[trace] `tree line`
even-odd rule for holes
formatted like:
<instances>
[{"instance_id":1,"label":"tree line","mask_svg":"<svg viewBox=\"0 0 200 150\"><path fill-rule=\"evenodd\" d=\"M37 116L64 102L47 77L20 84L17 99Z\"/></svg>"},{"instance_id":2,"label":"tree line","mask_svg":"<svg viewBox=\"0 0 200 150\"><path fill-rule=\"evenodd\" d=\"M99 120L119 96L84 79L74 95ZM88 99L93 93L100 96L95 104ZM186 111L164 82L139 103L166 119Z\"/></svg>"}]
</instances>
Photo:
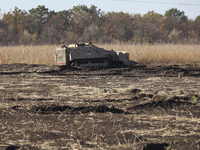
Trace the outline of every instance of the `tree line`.
<instances>
[{"instance_id":1,"label":"tree line","mask_svg":"<svg viewBox=\"0 0 200 150\"><path fill-rule=\"evenodd\" d=\"M168 43L195 44L199 44L200 40L200 16L197 16L195 20L190 19L186 16L184 11L181 11L176 8L173 8L166 11L164 15L151 11L150 11L143 15L139 14L132 14L121 12L110 12L106 13L93 5L89 7L82 5L75 6L71 9L57 12L51 11L43 5L39 5L37 8L33 8L27 11L15 7L13 11L12 10L7 13L5 13L0 21L0 46L9 45L26 45L31 44L35 45L46 44L66 44L83 41L98 43L110 43L121 42L137 44L150 43L148 44L161 43Z\"/></svg>"}]
</instances>

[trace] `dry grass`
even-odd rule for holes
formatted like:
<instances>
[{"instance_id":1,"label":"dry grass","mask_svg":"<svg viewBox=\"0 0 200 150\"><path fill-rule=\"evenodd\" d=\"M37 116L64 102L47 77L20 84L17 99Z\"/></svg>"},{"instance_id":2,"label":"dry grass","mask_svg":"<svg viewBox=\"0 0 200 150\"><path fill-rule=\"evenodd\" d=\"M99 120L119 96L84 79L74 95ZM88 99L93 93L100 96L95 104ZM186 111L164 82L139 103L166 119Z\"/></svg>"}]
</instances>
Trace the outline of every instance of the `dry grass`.
<instances>
[{"instance_id":1,"label":"dry grass","mask_svg":"<svg viewBox=\"0 0 200 150\"><path fill-rule=\"evenodd\" d=\"M137 45L119 44L112 44L108 45L98 45L106 49L113 49L116 51L129 51L130 53L130 59L142 64L149 65L147 64L155 65L159 65L172 64L177 63L175 64L182 63L190 63L188 64L195 63L199 63L200 61L200 45L176 45L170 44L158 45L160 44L154 45Z\"/></svg>"},{"instance_id":2,"label":"dry grass","mask_svg":"<svg viewBox=\"0 0 200 150\"><path fill-rule=\"evenodd\" d=\"M141 64L150 65L148 64L155 65L161 65L179 63L199 63L200 61L200 46L198 45L174 45L170 44L158 45L160 44L154 45L140 45L120 44L106 44L102 45L96 45L98 46L107 49L107 50L112 49L116 51L123 51L130 52L130 59L135 61ZM53 65L55 64L54 55L54 49L55 49L60 46L56 45L52 45L36 46L29 45L31 46L16 46L0 47L0 52L3 58L4 63L7 64L16 63L39 64ZM1 64L1 59L0 62Z\"/></svg>"},{"instance_id":3,"label":"dry grass","mask_svg":"<svg viewBox=\"0 0 200 150\"><path fill-rule=\"evenodd\" d=\"M31 46L25 46L21 45L23 46L12 46L0 47L0 52L2 56L3 60L3 61L5 64L18 63L37 64L42 64L51 65L55 64L54 55L54 49L55 49L59 46L55 45L51 45L35 46L29 45ZM1 59L0 62L1 64Z\"/></svg>"}]
</instances>

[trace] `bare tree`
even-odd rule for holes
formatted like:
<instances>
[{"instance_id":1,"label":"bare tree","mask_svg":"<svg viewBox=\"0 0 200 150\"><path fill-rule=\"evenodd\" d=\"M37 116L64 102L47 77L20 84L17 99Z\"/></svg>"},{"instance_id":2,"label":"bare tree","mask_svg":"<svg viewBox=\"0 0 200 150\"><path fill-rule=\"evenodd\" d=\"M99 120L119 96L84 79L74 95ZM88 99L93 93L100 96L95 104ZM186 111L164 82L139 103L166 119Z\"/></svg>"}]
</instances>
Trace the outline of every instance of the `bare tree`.
<instances>
[{"instance_id":1,"label":"bare tree","mask_svg":"<svg viewBox=\"0 0 200 150\"><path fill-rule=\"evenodd\" d=\"M182 31L179 31L174 28L169 34L168 36L170 41L170 43L177 44L179 42L179 38Z\"/></svg>"},{"instance_id":2,"label":"bare tree","mask_svg":"<svg viewBox=\"0 0 200 150\"><path fill-rule=\"evenodd\" d=\"M91 41L94 42L92 41L96 42L98 39L99 31L99 27L97 25L93 24L89 25L91 26L85 28L83 32L83 36L86 41Z\"/></svg>"}]
</instances>

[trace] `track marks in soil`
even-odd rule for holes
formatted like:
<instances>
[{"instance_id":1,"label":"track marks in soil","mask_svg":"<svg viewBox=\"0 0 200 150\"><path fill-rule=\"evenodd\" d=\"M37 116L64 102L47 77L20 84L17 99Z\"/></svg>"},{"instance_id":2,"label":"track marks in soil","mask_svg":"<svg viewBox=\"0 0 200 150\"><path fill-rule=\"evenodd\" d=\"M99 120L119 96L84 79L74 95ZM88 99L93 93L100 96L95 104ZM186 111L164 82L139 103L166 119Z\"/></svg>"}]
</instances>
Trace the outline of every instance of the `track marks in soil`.
<instances>
[{"instance_id":1,"label":"track marks in soil","mask_svg":"<svg viewBox=\"0 0 200 150\"><path fill-rule=\"evenodd\" d=\"M170 144L164 143L160 143L162 144L148 144L145 148L144 146L143 150L166 150L169 145Z\"/></svg>"},{"instance_id":2,"label":"track marks in soil","mask_svg":"<svg viewBox=\"0 0 200 150\"><path fill-rule=\"evenodd\" d=\"M123 111L122 109L116 108L114 106L110 107L110 108L105 105L93 106L88 106L74 107L66 105L64 106L57 105L53 104L55 105L44 106L46 105L40 106L33 106L31 110L32 110L32 112L44 114L58 113L62 112L63 113L75 114L73 113L83 113L81 114L93 112L99 113L103 113L110 112L116 114L123 114L123 113L127 114L128 112ZM14 109L19 107L13 107Z\"/></svg>"},{"instance_id":3,"label":"track marks in soil","mask_svg":"<svg viewBox=\"0 0 200 150\"><path fill-rule=\"evenodd\" d=\"M200 112L200 107L195 104L192 104L189 97L186 96L184 97L175 96L167 99L162 99L162 96L160 100L154 100L154 99L150 101L145 102L141 104L138 104L132 107L126 109L129 110L135 111L140 110L145 110L150 111L155 109L156 108L162 108L164 110L171 110L175 109L182 110L189 110L193 111L194 110Z\"/></svg>"},{"instance_id":4,"label":"track marks in soil","mask_svg":"<svg viewBox=\"0 0 200 150\"><path fill-rule=\"evenodd\" d=\"M51 101L55 99L51 98L35 98L37 97L33 98L26 98L16 97L12 97L10 98L6 98L3 100L12 101L30 101L28 100L35 101Z\"/></svg>"},{"instance_id":5,"label":"track marks in soil","mask_svg":"<svg viewBox=\"0 0 200 150\"><path fill-rule=\"evenodd\" d=\"M15 146L9 146L4 150L16 150L20 148L21 147Z\"/></svg>"}]
</instances>

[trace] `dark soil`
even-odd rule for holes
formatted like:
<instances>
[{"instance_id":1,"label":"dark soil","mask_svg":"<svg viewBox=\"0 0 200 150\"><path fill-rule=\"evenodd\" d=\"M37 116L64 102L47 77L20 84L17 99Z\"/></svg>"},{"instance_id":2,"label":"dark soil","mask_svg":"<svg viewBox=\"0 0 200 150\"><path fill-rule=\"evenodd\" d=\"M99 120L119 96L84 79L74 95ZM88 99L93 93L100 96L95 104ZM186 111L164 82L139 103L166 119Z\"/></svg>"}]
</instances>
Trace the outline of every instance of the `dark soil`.
<instances>
[{"instance_id":1,"label":"dark soil","mask_svg":"<svg viewBox=\"0 0 200 150\"><path fill-rule=\"evenodd\" d=\"M149 67L139 65L129 68L60 68L57 66L33 65L23 64L0 64L0 149L39 149L57 149L61 150L74 149L123 149L146 150L168 150L172 149L181 150L195 150L200 148L200 100L200 69L199 65L180 65Z\"/></svg>"}]
</instances>

